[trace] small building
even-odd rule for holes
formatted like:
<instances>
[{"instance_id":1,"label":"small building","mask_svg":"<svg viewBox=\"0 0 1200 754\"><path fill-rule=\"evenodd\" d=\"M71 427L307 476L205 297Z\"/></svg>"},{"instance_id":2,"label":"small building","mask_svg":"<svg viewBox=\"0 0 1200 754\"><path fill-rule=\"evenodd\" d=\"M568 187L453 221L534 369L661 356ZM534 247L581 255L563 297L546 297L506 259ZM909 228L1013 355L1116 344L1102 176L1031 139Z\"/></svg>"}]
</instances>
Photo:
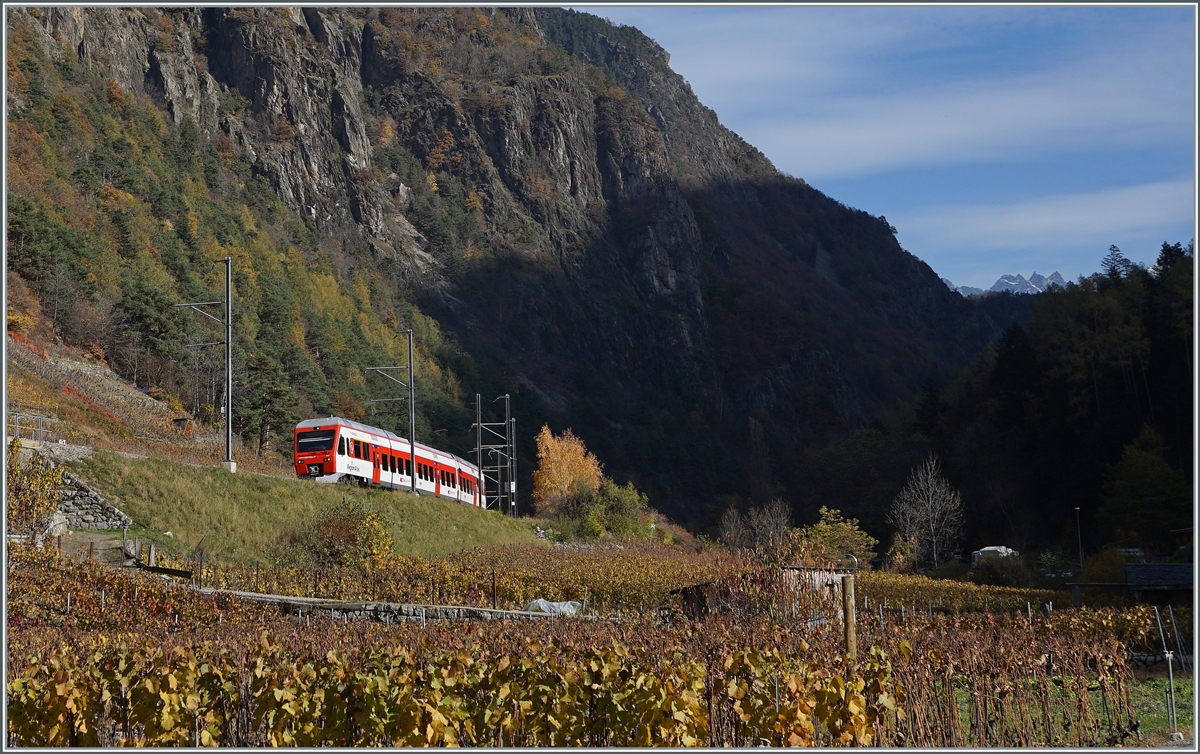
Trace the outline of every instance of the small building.
<instances>
[{"instance_id":1,"label":"small building","mask_svg":"<svg viewBox=\"0 0 1200 754\"><path fill-rule=\"evenodd\" d=\"M680 596L682 612L695 620L713 613L754 613L769 612L773 609L810 616L810 622L822 622L826 618L823 614L831 610L840 618L841 605L840 598L841 576L856 572L856 568L792 566L762 568L672 590L671 594Z\"/></svg>"},{"instance_id":2,"label":"small building","mask_svg":"<svg viewBox=\"0 0 1200 754\"><path fill-rule=\"evenodd\" d=\"M998 560L1019 555L1017 551L1011 549L1005 546L989 546L973 552L971 560L971 566L975 567L985 562Z\"/></svg>"},{"instance_id":3,"label":"small building","mask_svg":"<svg viewBox=\"0 0 1200 754\"><path fill-rule=\"evenodd\" d=\"M1137 601L1155 604L1191 604L1193 597L1193 565L1174 563L1128 563L1126 567L1126 587Z\"/></svg>"}]
</instances>

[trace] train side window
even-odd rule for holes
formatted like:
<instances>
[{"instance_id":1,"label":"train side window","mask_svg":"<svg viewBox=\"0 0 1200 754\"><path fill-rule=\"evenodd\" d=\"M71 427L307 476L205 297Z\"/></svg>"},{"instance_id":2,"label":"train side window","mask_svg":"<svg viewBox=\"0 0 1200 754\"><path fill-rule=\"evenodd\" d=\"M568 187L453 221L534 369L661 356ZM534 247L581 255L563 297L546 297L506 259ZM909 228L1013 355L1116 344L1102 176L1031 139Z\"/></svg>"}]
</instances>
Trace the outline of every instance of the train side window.
<instances>
[{"instance_id":1,"label":"train side window","mask_svg":"<svg viewBox=\"0 0 1200 754\"><path fill-rule=\"evenodd\" d=\"M346 453L345 438L340 436L336 453L340 456L344 456Z\"/></svg>"}]
</instances>

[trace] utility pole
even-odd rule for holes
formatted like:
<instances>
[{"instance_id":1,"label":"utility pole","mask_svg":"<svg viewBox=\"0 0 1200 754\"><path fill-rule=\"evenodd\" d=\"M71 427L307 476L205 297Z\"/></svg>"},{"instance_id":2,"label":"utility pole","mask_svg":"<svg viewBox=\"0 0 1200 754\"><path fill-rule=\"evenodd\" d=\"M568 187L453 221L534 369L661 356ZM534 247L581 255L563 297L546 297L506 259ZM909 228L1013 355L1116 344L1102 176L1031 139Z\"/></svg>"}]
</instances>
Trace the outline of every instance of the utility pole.
<instances>
[{"instance_id":1,"label":"utility pole","mask_svg":"<svg viewBox=\"0 0 1200 754\"><path fill-rule=\"evenodd\" d=\"M486 509L485 488L483 482L482 445L482 427L481 404L481 397L478 393L475 395L476 413L476 418L475 427L477 435L477 441L475 455L479 486L477 491L480 506Z\"/></svg>"},{"instance_id":2,"label":"utility pole","mask_svg":"<svg viewBox=\"0 0 1200 754\"><path fill-rule=\"evenodd\" d=\"M232 455L232 258L227 256L224 260L225 268L225 297L223 301L200 302L177 304L176 308L187 307L219 323L224 326L225 364L225 378L224 405L222 409L225 434L225 456L221 466L230 473L236 473L236 464ZM224 319L219 319L198 307L224 304ZM186 347L200 347L220 344L219 341L210 343L190 344Z\"/></svg>"},{"instance_id":3,"label":"utility pole","mask_svg":"<svg viewBox=\"0 0 1200 754\"><path fill-rule=\"evenodd\" d=\"M515 429L516 418L512 417L509 422L511 427L508 456L509 456L510 514L514 519L517 515L517 497L516 466L517 462L515 451L516 427Z\"/></svg>"},{"instance_id":4,"label":"utility pole","mask_svg":"<svg viewBox=\"0 0 1200 754\"><path fill-rule=\"evenodd\" d=\"M225 260L225 333L226 375L225 405L226 409L225 420L225 460L222 465L230 473L236 473L236 464L233 460L232 453L232 306L232 258L227 256Z\"/></svg>"},{"instance_id":5,"label":"utility pole","mask_svg":"<svg viewBox=\"0 0 1200 754\"><path fill-rule=\"evenodd\" d=\"M506 504L502 510L507 512L511 505L512 470L511 455L512 436L511 435L512 425L510 413L510 405L509 394L504 395L505 403L505 469L504 500Z\"/></svg>"},{"instance_id":6,"label":"utility pole","mask_svg":"<svg viewBox=\"0 0 1200 754\"><path fill-rule=\"evenodd\" d=\"M415 448L416 439L415 434L415 382L413 348L413 331L410 327L407 331L408 344L409 388L409 430L410 452L410 490L413 494L417 493L415 481L416 477Z\"/></svg>"},{"instance_id":7,"label":"utility pole","mask_svg":"<svg viewBox=\"0 0 1200 754\"><path fill-rule=\"evenodd\" d=\"M1077 529L1079 552L1080 573L1084 567L1084 561L1080 520L1080 507L1075 507L1074 509L1076 514L1077 524Z\"/></svg>"},{"instance_id":8,"label":"utility pole","mask_svg":"<svg viewBox=\"0 0 1200 754\"><path fill-rule=\"evenodd\" d=\"M410 328L406 332L408 339L408 366L395 366L375 367L367 368L368 372L373 371L407 389L407 398L388 398L371 400L370 403L380 403L407 400L409 409L410 475L410 491L416 494L415 433L415 387L413 373L413 332ZM386 373L390 370L407 370L408 377L407 383Z\"/></svg>"}]
</instances>

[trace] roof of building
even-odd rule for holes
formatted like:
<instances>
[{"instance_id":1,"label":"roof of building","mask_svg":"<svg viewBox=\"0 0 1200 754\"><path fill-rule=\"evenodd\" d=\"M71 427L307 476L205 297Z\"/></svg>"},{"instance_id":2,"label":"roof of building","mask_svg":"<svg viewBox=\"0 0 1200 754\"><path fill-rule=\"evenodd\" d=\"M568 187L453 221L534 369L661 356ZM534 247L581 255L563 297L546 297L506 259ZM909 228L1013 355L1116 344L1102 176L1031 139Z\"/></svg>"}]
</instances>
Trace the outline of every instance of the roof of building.
<instances>
[{"instance_id":1,"label":"roof of building","mask_svg":"<svg viewBox=\"0 0 1200 754\"><path fill-rule=\"evenodd\" d=\"M1126 564L1126 582L1129 589L1148 590L1191 590L1193 586L1193 574L1194 566L1190 564L1160 563Z\"/></svg>"}]
</instances>

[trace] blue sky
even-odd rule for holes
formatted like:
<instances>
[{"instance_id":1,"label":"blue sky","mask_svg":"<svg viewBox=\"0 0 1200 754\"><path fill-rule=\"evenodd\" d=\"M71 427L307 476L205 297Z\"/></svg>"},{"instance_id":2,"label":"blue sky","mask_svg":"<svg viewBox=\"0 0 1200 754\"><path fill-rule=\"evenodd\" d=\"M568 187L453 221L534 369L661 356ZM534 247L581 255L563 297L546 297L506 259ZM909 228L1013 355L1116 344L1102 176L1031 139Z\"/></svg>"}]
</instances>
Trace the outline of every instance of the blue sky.
<instances>
[{"instance_id":1,"label":"blue sky","mask_svg":"<svg viewBox=\"0 0 1200 754\"><path fill-rule=\"evenodd\" d=\"M764 152L780 170L802 178L834 199L890 220L902 245L956 284L987 288L1003 273L1060 272L1069 279L1097 271L1111 243L1134 261L1152 265L1162 241L1188 243L1195 229L1195 24L1193 7L636 7L574 6L579 9L641 30L671 53L671 65L727 126Z\"/></svg>"}]
</instances>

